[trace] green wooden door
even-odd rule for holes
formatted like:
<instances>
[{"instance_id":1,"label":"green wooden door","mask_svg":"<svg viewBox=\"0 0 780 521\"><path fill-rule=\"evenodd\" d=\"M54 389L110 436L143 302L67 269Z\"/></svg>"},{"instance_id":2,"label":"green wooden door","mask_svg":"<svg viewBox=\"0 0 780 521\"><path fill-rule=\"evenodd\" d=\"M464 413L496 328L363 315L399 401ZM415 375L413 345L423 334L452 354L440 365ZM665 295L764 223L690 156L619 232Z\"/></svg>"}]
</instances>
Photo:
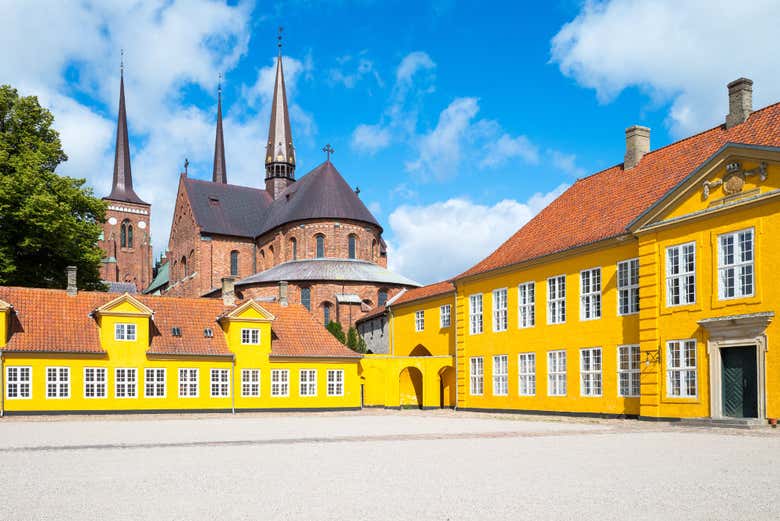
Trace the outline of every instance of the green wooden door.
<instances>
[{"instance_id":1,"label":"green wooden door","mask_svg":"<svg viewBox=\"0 0 780 521\"><path fill-rule=\"evenodd\" d=\"M757 383L756 356L754 347L721 348L722 368L722 393L723 415L731 417L752 418L757 417Z\"/></svg>"}]
</instances>

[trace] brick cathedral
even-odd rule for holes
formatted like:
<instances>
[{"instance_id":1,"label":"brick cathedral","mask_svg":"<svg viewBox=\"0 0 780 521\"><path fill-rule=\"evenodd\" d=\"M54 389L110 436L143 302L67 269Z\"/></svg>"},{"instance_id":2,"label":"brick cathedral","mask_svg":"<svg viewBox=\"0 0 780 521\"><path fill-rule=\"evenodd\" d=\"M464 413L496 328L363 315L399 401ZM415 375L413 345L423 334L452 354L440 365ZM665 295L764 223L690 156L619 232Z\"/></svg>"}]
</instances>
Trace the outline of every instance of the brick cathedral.
<instances>
[{"instance_id":1,"label":"brick cathedral","mask_svg":"<svg viewBox=\"0 0 780 521\"><path fill-rule=\"evenodd\" d=\"M218 98L213 171L211 182L190 178L185 170L180 176L165 263L146 292L185 297L219 297L224 292L234 292L237 298L257 298L302 304L323 322L338 321L345 327L380 306L404 289L417 286L416 282L387 270L387 251L382 227L330 160L331 146L326 147L327 160L300 178L296 178L296 157L287 102L280 44L277 62L270 123L264 157L265 189L229 184L222 124L221 89ZM118 174L125 192L118 198L124 203L132 200L128 158L125 178ZM129 215L137 208L142 211L133 223L143 215L148 216L149 206L137 200ZM143 266L134 264L134 277L140 280ZM147 236L136 232L133 239L143 241ZM120 121L124 118L124 104L120 108ZM115 167L115 187L118 175Z\"/></svg>"}]
</instances>

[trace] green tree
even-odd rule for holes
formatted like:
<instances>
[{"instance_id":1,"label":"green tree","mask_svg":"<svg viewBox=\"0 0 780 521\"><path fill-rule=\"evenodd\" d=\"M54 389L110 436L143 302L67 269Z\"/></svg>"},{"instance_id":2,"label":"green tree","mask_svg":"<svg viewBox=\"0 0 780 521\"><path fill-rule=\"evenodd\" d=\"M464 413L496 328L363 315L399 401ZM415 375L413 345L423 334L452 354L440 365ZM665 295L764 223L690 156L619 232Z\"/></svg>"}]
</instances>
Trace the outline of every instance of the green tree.
<instances>
[{"instance_id":1,"label":"green tree","mask_svg":"<svg viewBox=\"0 0 780 521\"><path fill-rule=\"evenodd\" d=\"M346 342L346 337L343 331L343 329L340 323L334 321L330 321L326 327L331 334L340 342L344 345Z\"/></svg>"},{"instance_id":2,"label":"green tree","mask_svg":"<svg viewBox=\"0 0 780 521\"><path fill-rule=\"evenodd\" d=\"M359 334L356 328L350 327L348 330L346 346L359 353L366 353L367 347L365 341Z\"/></svg>"},{"instance_id":3,"label":"green tree","mask_svg":"<svg viewBox=\"0 0 780 521\"><path fill-rule=\"evenodd\" d=\"M57 288L66 287L65 267L72 264L78 268L78 286L83 289L106 289L100 281L99 268L103 253L96 245L101 233L101 224L105 219L106 204L94 197L91 189L85 186L85 180L56 175L55 168L68 159L62 148L58 132L52 128L53 116L47 109L40 106L36 96L20 97L15 89L3 84L0 88L0 284Z\"/></svg>"}]
</instances>

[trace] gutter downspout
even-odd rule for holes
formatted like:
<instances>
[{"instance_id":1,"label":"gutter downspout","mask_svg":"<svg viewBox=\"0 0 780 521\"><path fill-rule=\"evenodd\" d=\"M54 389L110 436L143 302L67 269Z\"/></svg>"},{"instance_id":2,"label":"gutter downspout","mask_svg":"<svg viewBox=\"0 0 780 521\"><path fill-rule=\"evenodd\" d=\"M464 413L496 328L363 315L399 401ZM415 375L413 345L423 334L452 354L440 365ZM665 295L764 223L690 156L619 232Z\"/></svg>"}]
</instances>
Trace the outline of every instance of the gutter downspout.
<instances>
[{"instance_id":1,"label":"gutter downspout","mask_svg":"<svg viewBox=\"0 0 780 521\"><path fill-rule=\"evenodd\" d=\"M4 355L2 350L0 350L0 417L4 417L4 406L5 386L4 359Z\"/></svg>"},{"instance_id":2,"label":"gutter downspout","mask_svg":"<svg viewBox=\"0 0 780 521\"><path fill-rule=\"evenodd\" d=\"M232 385L231 386L231 404L232 414L236 414L235 407L235 389L236 385L235 376L235 365L236 367L235 354L231 361L232 365L231 374Z\"/></svg>"},{"instance_id":3,"label":"gutter downspout","mask_svg":"<svg viewBox=\"0 0 780 521\"><path fill-rule=\"evenodd\" d=\"M392 308L388 306L388 314L390 325L391 356L395 357L395 351L394 346L395 342L394 327L394 322Z\"/></svg>"},{"instance_id":4,"label":"gutter downspout","mask_svg":"<svg viewBox=\"0 0 780 521\"><path fill-rule=\"evenodd\" d=\"M457 305L457 301L458 295L457 286L453 284L455 286L454 301L454 307L452 315L454 315L453 327L454 345L454 351L453 355L454 361L455 381L456 397L453 410L457 412L458 404L458 358L457 353L458 331L457 322L458 318Z\"/></svg>"}]
</instances>

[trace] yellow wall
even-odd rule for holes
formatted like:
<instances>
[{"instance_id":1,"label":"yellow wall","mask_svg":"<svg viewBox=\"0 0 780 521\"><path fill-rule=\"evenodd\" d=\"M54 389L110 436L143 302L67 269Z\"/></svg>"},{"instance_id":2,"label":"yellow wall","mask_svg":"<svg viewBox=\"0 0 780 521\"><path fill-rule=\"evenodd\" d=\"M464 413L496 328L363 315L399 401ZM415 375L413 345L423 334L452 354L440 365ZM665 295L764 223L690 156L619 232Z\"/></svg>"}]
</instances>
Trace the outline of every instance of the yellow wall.
<instances>
[{"instance_id":1,"label":"yellow wall","mask_svg":"<svg viewBox=\"0 0 780 521\"><path fill-rule=\"evenodd\" d=\"M454 332L455 328L454 319L455 299L454 294L450 294L412 302L392 307L392 320L390 326L391 344L392 354L399 356L410 356L418 345L424 346L432 355L454 355L455 337ZM450 327L440 327L440 306L447 304L451 305ZM417 311L424 311L424 331L416 331L415 320Z\"/></svg>"},{"instance_id":2,"label":"yellow wall","mask_svg":"<svg viewBox=\"0 0 780 521\"><path fill-rule=\"evenodd\" d=\"M450 407L454 405L454 398L452 394L454 379L452 375L452 357L447 355L415 357L396 357L389 355L365 355L360 362L360 375L364 385L364 405L369 406L398 407L405 406L416 407L419 403L419 393L422 393L422 407L427 408ZM418 371L422 378L422 384L414 385L420 380L412 381L409 369ZM442 383L444 387L444 398L442 404Z\"/></svg>"}]
</instances>

